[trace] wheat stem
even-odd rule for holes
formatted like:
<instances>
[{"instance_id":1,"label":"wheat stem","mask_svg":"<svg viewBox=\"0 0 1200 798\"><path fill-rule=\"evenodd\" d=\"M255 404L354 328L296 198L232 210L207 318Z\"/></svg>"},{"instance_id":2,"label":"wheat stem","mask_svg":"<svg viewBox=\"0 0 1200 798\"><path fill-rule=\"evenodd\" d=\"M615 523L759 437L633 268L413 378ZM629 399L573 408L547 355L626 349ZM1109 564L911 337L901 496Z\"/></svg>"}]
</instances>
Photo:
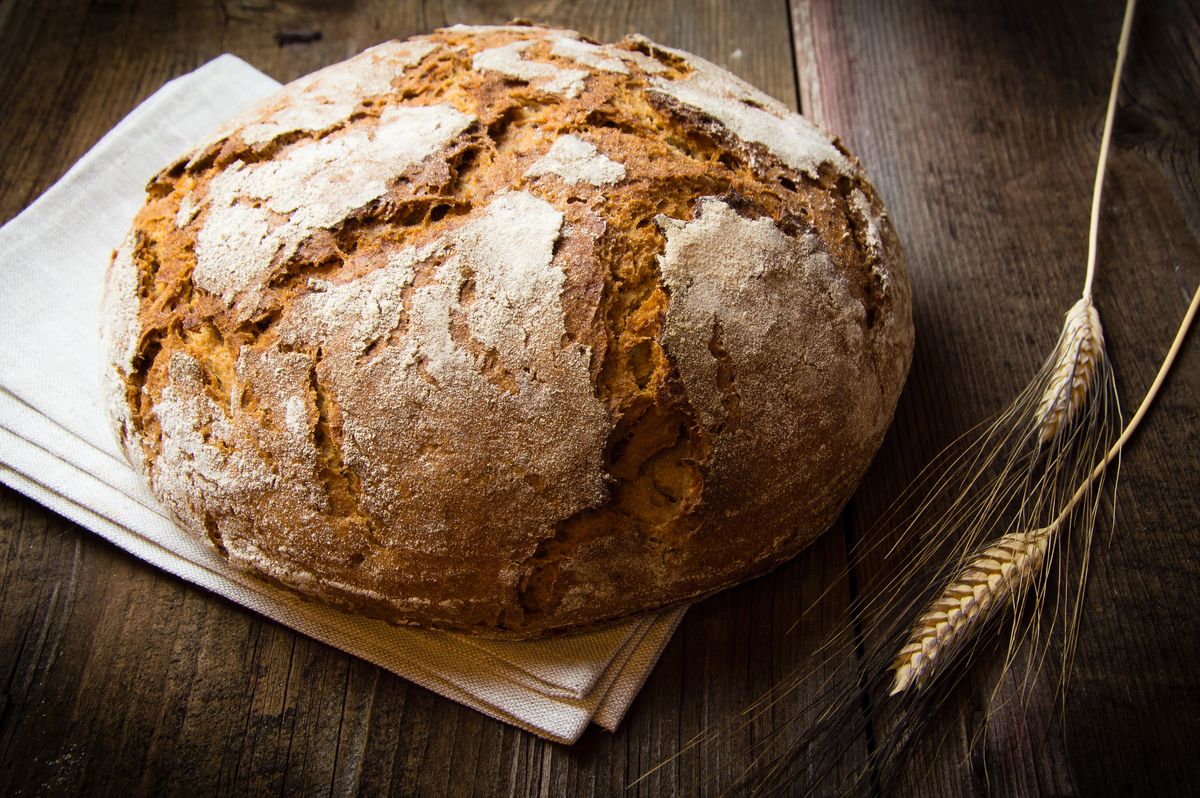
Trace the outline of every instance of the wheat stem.
<instances>
[{"instance_id":1,"label":"wheat stem","mask_svg":"<svg viewBox=\"0 0 1200 798\"><path fill-rule=\"evenodd\" d=\"M1154 401L1173 364L1200 307L1200 290L1198 286L1171 346L1143 400L1118 439L1088 475L1049 525L1029 532L1020 531L1006 534L968 561L917 622L892 666L894 676L891 695L922 686L933 674L941 661L989 617L990 612L1007 599L1019 600L1039 573L1055 535L1095 481L1100 479L1134 433Z\"/></svg>"},{"instance_id":2,"label":"wheat stem","mask_svg":"<svg viewBox=\"0 0 1200 798\"><path fill-rule=\"evenodd\" d=\"M1090 299L1091 295L1097 257L1102 189L1106 170L1119 91L1137 0L1128 0L1126 7L1117 49L1117 58L1107 108L1094 186L1090 220L1087 262L1087 270L1082 297Z\"/></svg>"},{"instance_id":3,"label":"wheat stem","mask_svg":"<svg viewBox=\"0 0 1200 798\"><path fill-rule=\"evenodd\" d=\"M1122 449L1135 432L1149 408L1155 400L1159 391L1174 363L1178 353L1192 325L1200 303L1200 287L1197 287L1184 318L1179 326L1172 344L1144 398L1117 440L1064 507L1059 518L1065 517L1081 500L1092 483L1103 475L1108 465L1119 456Z\"/></svg>"}]
</instances>

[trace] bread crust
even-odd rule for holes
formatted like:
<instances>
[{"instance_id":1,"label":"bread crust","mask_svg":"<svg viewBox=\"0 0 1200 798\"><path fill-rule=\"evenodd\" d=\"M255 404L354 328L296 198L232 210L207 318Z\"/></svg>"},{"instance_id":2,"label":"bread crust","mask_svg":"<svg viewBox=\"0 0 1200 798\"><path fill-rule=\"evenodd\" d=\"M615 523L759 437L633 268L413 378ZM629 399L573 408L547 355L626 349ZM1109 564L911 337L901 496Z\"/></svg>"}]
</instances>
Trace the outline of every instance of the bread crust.
<instances>
[{"instance_id":1,"label":"bread crust","mask_svg":"<svg viewBox=\"0 0 1200 798\"><path fill-rule=\"evenodd\" d=\"M146 203L110 266L103 313L112 419L125 453L184 528L207 540L234 565L312 597L390 621L516 639L593 626L650 609L687 602L767 570L795 554L828 527L849 497L882 439L907 374L913 341L908 278L896 233L859 163L838 140L711 63L638 37L600 46L570 31L515 25L450 29L377 47L285 87L151 180Z\"/></svg>"}]
</instances>

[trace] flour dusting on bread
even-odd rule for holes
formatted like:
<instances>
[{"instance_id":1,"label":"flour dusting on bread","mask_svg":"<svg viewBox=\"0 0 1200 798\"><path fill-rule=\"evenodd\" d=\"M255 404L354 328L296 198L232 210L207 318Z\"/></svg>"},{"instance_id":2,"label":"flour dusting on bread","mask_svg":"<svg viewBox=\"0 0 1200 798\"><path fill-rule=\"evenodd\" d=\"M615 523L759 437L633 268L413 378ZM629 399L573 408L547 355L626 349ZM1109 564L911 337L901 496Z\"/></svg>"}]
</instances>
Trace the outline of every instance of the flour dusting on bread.
<instances>
[{"instance_id":1,"label":"flour dusting on bread","mask_svg":"<svg viewBox=\"0 0 1200 798\"><path fill-rule=\"evenodd\" d=\"M653 79L653 91L695 109L719 122L740 139L762 145L793 169L816 178L822 165L831 166L839 172L852 172L849 161L832 140L822 131L800 116L793 113L778 101L703 59L677 51L671 51L685 60L695 71L683 80Z\"/></svg>"},{"instance_id":2,"label":"flour dusting on bread","mask_svg":"<svg viewBox=\"0 0 1200 798\"><path fill-rule=\"evenodd\" d=\"M625 166L599 152L594 145L571 134L563 134L556 139L546 154L531 166L525 173L528 178L554 173L569 184L588 183L597 186L618 182L626 176Z\"/></svg>"},{"instance_id":3,"label":"flour dusting on bread","mask_svg":"<svg viewBox=\"0 0 1200 798\"><path fill-rule=\"evenodd\" d=\"M523 59L523 53L533 42L517 41L509 44L481 51L474 56L473 64L476 69L494 72L529 83L544 91L562 94L567 97L576 97L583 89L588 72L577 69L564 69L547 63Z\"/></svg>"},{"instance_id":4,"label":"flour dusting on bread","mask_svg":"<svg viewBox=\"0 0 1200 798\"><path fill-rule=\"evenodd\" d=\"M345 122L362 104L365 99L391 92L393 78L408 68L416 65L438 48L439 44L426 40L417 40L403 43L390 42L374 47L343 63L317 72L292 84L270 100L270 109L252 123L240 129L241 138L248 145L267 144L282 136L299 131L319 133Z\"/></svg>"},{"instance_id":5,"label":"flour dusting on bread","mask_svg":"<svg viewBox=\"0 0 1200 798\"><path fill-rule=\"evenodd\" d=\"M380 198L404 171L440 149L473 120L450 106L432 106L387 108L373 129L355 129L328 138L298 143L277 160L247 164L236 162L215 178L209 188L209 212L197 236L195 285L221 297L227 304L262 280L279 260L287 260L314 230L340 224L353 212ZM246 315L251 315L256 307L252 300L246 303Z\"/></svg>"},{"instance_id":6,"label":"flour dusting on bread","mask_svg":"<svg viewBox=\"0 0 1200 798\"><path fill-rule=\"evenodd\" d=\"M576 35L555 36L550 51L550 55L572 60L589 68L625 75L629 75L629 68L625 65L620 56L614 53L612 48L601 46L579 39Z\"/></svg>"}]
</instances>

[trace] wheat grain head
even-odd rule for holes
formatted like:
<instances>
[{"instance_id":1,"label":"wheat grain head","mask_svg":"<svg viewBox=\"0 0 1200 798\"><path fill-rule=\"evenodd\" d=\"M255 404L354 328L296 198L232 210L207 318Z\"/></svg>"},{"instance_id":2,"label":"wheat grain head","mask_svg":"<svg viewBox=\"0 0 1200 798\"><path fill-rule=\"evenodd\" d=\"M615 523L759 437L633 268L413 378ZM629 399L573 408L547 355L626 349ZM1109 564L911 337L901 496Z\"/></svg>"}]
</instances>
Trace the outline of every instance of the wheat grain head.
<instances>
[{"instance_id":1,"label":"wheat grain head","mask_svg":"<svg viewBox=\"0 0 1200 798\"><path fill-rule=\"evenodd\" d=\"M912 687L920 688L955 647L961 646L990 615L996 607L1007 599L1020 597L1040 572L1048 547L1059 525L1055 523L1032 531L1006 534L969 559L913 627L906 644L898 654L892 666L894 678L890 694L895 695Z\"/></svg>"},{"instance_id":2,"label":"wheat grain head","mask_svg":"<svg viewBox=\"0 0 1200 798\"><path fill-rule=\"evenodd\" d=\"M1037 414L1039 444L1048 444L1060 431L1069 427L1085 403L1094 384L1098 367L1105 357L1103 331L1096 308L1089 296L1084 296L1066 314L1063 329L1053 356L1049 381L1040 401Z\"/></svg>"}]
</instances>

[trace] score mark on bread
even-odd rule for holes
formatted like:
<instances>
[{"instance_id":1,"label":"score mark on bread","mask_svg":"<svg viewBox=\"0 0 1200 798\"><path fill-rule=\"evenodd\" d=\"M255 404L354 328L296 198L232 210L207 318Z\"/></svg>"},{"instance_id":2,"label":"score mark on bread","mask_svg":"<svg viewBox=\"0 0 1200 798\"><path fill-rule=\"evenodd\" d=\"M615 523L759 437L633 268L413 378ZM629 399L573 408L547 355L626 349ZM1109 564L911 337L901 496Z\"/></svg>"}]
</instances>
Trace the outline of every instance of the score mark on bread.
<instances>
[{"instance_id":1,"label":"score mark on bread","mask_svg":"<svg viewBox=\"0 0 1200 798\"><path fill-rule=\"evenodd\" d=\"M838 141L740 80L701 59L636 37L601 46L568 31L515 26L453 28L380 46L289 85L159 174L109 272L104 328L113 418L122 446L178 521L241 567L315 598L388 620L504 637L528 637L588 626L700 597L775 566L815 538L839 512L883 437L908 369L913 344L908 281L895 232L860 166Z\"/></svg>"}]
</instances>

